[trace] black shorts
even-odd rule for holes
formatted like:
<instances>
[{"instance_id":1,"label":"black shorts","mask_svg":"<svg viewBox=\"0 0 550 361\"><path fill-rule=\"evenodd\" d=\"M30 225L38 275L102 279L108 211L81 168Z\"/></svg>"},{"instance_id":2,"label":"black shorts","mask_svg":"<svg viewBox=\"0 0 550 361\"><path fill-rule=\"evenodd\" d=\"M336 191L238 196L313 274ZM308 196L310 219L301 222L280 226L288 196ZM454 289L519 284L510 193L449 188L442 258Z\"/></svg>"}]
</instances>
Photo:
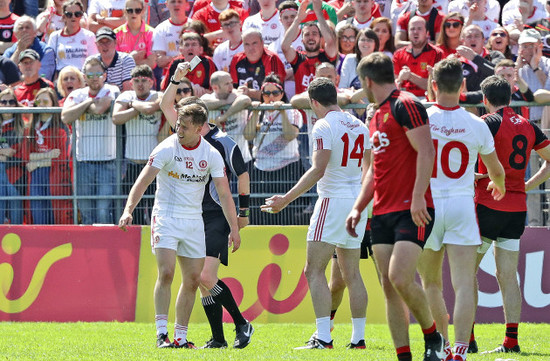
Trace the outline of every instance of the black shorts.
<instances>
[{"instance_id":1,"label":"black shorts","mask_svg":"<svg viewBox=\"0 0 550 361\"><path fill-rule=\"evenodd\" d=\"M498 211L479 204L476 207L478 222L481 236L495 241L498 238L515 239L519 239L523 233L525 228L526 215L526 211L516 212Z\"/></svg>"},{"instance_id":2,"label":"black shorts","mask_svg":"<svg viewBox=\"0 0 550 361\"><path fill-rule=\"evenodd\" d=\"M428 212L433 220L424 227L417 227L413 221L409 210L388 213L381 215L373 215L371 225L371 232L372 244L394 244L399 241L409 241L418 245L423 249L426 241L431 233L435 219L435 213L433 208L428 208Z\"/></svg>"},{"instance_id":3,"label":"black shorts","mask_svg":"<svg viewBox=\"0 0 550 361\"><path fill-rule=\"evenodd\" d=\"M372 246L371 239L370 230L366 230L360 246L360 259L368 259L370 255L372 257L373 252L372 251ZM335 251L333 254L333 258L335 259L337 258L337 254Z\"/></svg>"},{"instance_id":4,"label":"black shorts","mask_svg":"<svg viewBox=\"0 0 550 361\"><path fill-rule=\"evenodd\" d=\"M223 265L228 266L228 236L230 232L230 227L222 211L214 211L212 212L203 212L203 217L205 233L206 255L211 257L218 258Z\"/></svg>"}]
</instances>

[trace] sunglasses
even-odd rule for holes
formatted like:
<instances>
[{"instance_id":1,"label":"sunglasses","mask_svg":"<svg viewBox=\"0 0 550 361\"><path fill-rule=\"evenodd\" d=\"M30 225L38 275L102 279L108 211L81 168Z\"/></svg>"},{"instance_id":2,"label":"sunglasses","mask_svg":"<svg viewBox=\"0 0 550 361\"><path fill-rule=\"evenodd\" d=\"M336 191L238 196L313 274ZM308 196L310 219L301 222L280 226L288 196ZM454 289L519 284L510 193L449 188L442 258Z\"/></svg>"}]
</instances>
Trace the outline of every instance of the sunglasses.
<instances>
[{"instance_id":1,"label":"sunglasses","mask_svg":"<svg viewBox=\"0 0 550 361\"><path fill-rule=\"evenodd\" d=\"M491 36L497 37L501 37L505 38L507 37L506 33L492 33Z\"/></svg>"},{"instance_id":2,"label":"sunglasses","mask_svg":"<svg viewBox=\"0 0 550 361\"><path fill-rule=\"evenodd\" d=\"M73 17L74 16L76 18L81 18L83 16L83 12L81 11L77 11L75 12L64 12L64 16L69 19Z\"/></svg>"},{"instance_id":3,"label":"sunglasses","mask_svg":"<svg viewBox=\"0 0 550 361\"><path fill-rule=\"evenodd\" d=\"M275 91L262 91L262 94L265 96L269 96L273 95L274 96L278 96L282 94L282 91L278 90L273 90Z\"/></svg>"},{"instance_id":4,"label":"sunglasses","mask_svg":"<svg viewBox=\"0 0 550 361\"><path fill-rule=\"evenodd\" d=\"M355 42L356 38L355 36L342 36L342 40L344 41L351 42Z\"/></svg>"},{"instance_id":5,"label":"sunglasses","mask_svg":"<svg viewBox=\"0 0 550 361\"><path fill-rule=\"evenodd\" d=\"M178 95L185 94L190 94L192 92L192 88L178 88L176 91L177 96Z\"/></svg>"},{"instance_id":6,"label":"sunglasses","mask_svg":"<svg viewBox=\"0 0 550 361\"><path fill-rule=\"evenodd\" d=\"M143 8L126 8L126 12L129 14L133 14L135 13L137 15L141 14L143 10Z\"/></svg>"},{"instance_id":7,"label":"sunglasses","mask_svg":"<svg viewBox=\"0 0 550 361\"><path fill-rule=\"evenodd\" d=\"M3 105L16 105L17 101L15 99L11 99L9 100L0 100L0 104Z\"/></svg>"},{"instance_id":8,"label":"sunglasses","mask_svg":"<svg viewBox=\"0 0 550 361\"><path fill-rule=\"evenodd\" d=\"M463 23L456 21L452 22L445 22L444 25L445 28L452 28L450 27L457 28L458 28L463 25L461 24Z\"/></svg>"},{"instance_id":9,"label":"sunglasses","mask_svg":"<svg viewBox=\"0 0 550 361\"><path fill-rule=\"evenodd\" d=\"M90 72L92 73L87 73L85 74L88 79L98 78L102 76L105 73L101 72Z\"/></svg>"}]
</instances>

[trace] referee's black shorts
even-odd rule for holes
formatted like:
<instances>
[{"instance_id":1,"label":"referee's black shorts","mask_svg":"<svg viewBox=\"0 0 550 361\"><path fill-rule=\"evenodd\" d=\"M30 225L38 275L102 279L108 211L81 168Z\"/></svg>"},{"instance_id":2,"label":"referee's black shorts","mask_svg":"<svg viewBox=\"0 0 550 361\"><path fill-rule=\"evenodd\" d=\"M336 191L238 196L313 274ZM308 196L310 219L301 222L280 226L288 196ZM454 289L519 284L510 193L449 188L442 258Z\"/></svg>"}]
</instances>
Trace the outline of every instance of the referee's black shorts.
<instances>
[{"instance_id":1,"label":"referee's black shorts","mask_svg":"<svg viewBox=\"0 0 550 361\"><path fill-rule=\"evenodd\" d=\"M203 217L205 233L206 255L211 257L218 258L223 265L228 266L228 236L230 232L230 227L222 211L219 211L211 211L203 212Z\"/></svg>"}]
</instances>

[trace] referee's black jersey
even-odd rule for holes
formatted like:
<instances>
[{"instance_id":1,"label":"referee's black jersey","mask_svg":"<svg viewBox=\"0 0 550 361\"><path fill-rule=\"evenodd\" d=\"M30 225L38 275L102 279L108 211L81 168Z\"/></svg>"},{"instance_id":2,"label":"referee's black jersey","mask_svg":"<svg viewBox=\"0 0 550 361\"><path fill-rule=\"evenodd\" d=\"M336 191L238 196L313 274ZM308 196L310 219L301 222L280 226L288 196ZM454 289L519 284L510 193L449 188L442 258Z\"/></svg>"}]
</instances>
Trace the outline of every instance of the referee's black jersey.
<instances>
[{"instance_id":1,"label":"referee's black jersey","mask_svg":"<svg viewBox=\"0 0 550 361\"><path fill-rule=\"evenodd\" d=\"M219 151L224 161L228 180L230 180L230 173L238 177L239 176L248 171L239 148L235 141L225 133L221 131L213 124L209 124L210 130L208 134L203 137L207 141ZM220 200L211 177L211 175L206 186L202 204L203 212L221 210Z\"/></svg>"}]
</instances>

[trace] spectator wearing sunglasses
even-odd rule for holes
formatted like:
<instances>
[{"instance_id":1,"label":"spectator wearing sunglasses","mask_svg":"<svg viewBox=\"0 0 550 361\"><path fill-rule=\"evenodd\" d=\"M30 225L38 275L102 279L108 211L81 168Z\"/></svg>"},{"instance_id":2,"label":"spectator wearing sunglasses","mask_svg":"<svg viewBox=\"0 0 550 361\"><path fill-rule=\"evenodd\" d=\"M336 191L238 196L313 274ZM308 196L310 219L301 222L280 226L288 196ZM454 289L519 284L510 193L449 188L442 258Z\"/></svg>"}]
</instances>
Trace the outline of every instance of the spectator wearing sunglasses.
<instances>
[{"instance_id":1,"label":"spectator wearing sunglasses","mask_svg":"<svg viewBox=\"0 0 550 361\"><path fill-rule=\"evenodd\" d=\"M37 31L42 41L48 43L50 35L55 31L63 29L64 25L63 16L63 6L66 0L49 0L46 10L39 14L36 20ZM82 28L87 28L87 17L84 13L80 20L80 24Z\"/></svg>"},{"instance_id":2,"label":"spectator wearing sunglasses","mask_svg":"<svg viewBox=\"0 0 550 361\"><path fill-rule=\"evenodd\" d=\"M252 160L247 141L244 137L243 132L247 122L247 112L244 110L249 107L251 103L251 98L243 94L234 89L231 76L228 72L222 71L216 71L212 76L210 80L213 92L210 94L204 94L201 98L207 105L210 112L210 123L214 124L223 131L227 133L238 145L246 164ZM223 110L218 110L228 105L230 108Z\"/></svg>"},{"instance_id":3,"label":"spectator wearing sunglasses","mask_svg":"<svg viewBox=\"0 0 550 361\"><path fill-rule=\"evenodd\" d=\"M114 29L122 25L125 21L124 12L126 0L95 0L89 2L88 10L89 18L89 29L94 32L98 31L101 27L107 27Z\"/></svg>"},{"instance_id":4,"label":"spectator wearing sunglasses","mask_svg":"<svg viewBox=\"0 0 550 361\"><path fill-rule=\"evenodd\" d=\"M128 193L148 160L149 155L159 142L168 136L169 130L160 110L160 93L152 89L154 81L152 69L148 65L144 64L134 68L131 73L133 90L125 91L116 99L113 110L113 123L117 125L125 125L126 130L125 155L127 167L122 186L124 195ZM134 211L134 224L150 224L150 216L149 212L153 205L153 199L143 198ZM153 195L156 188L154 181L147 189L145 194Z\"/></svg>"},{"instance_id":5,"label":"spectator wearing sunglasses","mask_svg":"<svg viewBox=\"0 0 550 361\"><path fill-rule=\"evenodd\" d=\"M20 103L24 106L33 106L36 93L39 89L49 87L54 88L53 83L48 80L41 77L39 72L41 68L40 56L35 50L27 49L20 53L18 65L20 72L22 75L22 82L14 88L14 91L18 101Z\"/></svg>"},{"instance_id":6,"label":"spectator wearing sunglasses","mask_svg":"<svg viewBox=\"0 0 550 361\"><path fill-rule=\"evenodd\" d=\"M116 128L113 122L111 113L112 103L119 94L119 88L105 83L106 77L106 68L98 58L92 57L88 59L83 67L87 86L83 88L73 90L64 103L61 115L63 123L69 125L74 123L74 128L76 136L75 145L76 162L74 164L76 175L76 194L82 198L78 200L78 206L81 213L83 225L96 223L113 224L112 202L111 198L103 199L96 199L96 196L111 196L115 194L116 186Z\"/></svg>"},{"instance_id":7,"label":"spectator wearing sunglasses","mask_svg":"<svg viewBox=\"0 0 550 361\"><path fill-rule=\"evenodd\" d=\"M82 3L78 0L69 0L63 4L63 19L65 26L60 30L53 32L50 36L48 44L55 52L56 56L56 69L58 72L66 66L71 65L81 69L87 57L99 53L95 41L95 35L90 31L81 27L80 21L84 14Z\"/></svg>"},{"instance_id":8,"label":"spectator wearing sunglasses","mask_svg":"<svg viewBox=\"0 0 550 361\"><path fill-rule=\"evenodd\" d=\"M136 65L136 64L132 56L124 52L116 51L116 36L113 30L108 27L103 27L96 32L96 44L100 53L92 56L100 60L107 67L107 74L106 83L117 86L122 91L131 90L132 86L130 81L131 79L131 71Z\"/></svg>"},{"instance_id":9,"label":"spectator wearing sunglasses","mask_svg":"<svg viewBox=\"0 0 550 361\"><path fill-rule=\"evenodd\" d=\"M34 19L26 15L24 15L17 19L14 26L14 31L18 41L5 51L4 56L9 58L14 62L18 61L19 56L21 52L27 49L33 49L40 55L41 65L39 74L49 80L52 80L55 72L55 52L46 44L38 39L37 34L36 23Z\"/></svg>"},{"instance_id":10,"label":"spectator wearing sunglasses","mask_svg":"<svg viewBox=\"0 0 550 361\"><path fill-rule=\"evenodd\" d=\"M497 51L503 54L506 59L514 60L515 57L511 50L510 45L510 40L508 32L504 27L499 26L492 31L489 38L486 46L487 50L492 51Z\"/></svg>"},{"instance_id":11,"label":"spectator wearing sunglasses","mask_svg":"<svg viewBox=\"0 0 550 361\"><path fill-rule=\"evenodd\" d=\"M19 16L11 12L10 7L10 0L4 0L0 2L0 26L2 30L0 33L0 54L3 54L6 49L12 46L15 41L17 40L14 34L13 30L15 22L19 17Z\"/></svg>"},{"instance_id":12,"label":"spectator wearing sunglasses","mask_svg":"<svg viewBox=\"0 0 550 361\"><path fill-rule=\"evenodd\" d=\"M127 0L125 4L125 8L124 12L127 22L114 30L116 37L116 50L122 52L130 54L137 65L147 64L152 70L156 65L156 56L152 53L153 37L153 28L143 21L144 9L144 0Z\"/></svg>"},{"instance_id":13,"label":"spectator wearing sunglasses","mask_svg":"<svg viewBox=\"0 0 550 361\"><path fill-rule=\"evenodd\" d=\"M436 44L443 53L443 58L445 58L451 54L455 54L457 48L461 43L461 34L464 24L464 17L460 13L456 12L452 12L444 17L439 35Z\"/></svg>"}]
</instances>

